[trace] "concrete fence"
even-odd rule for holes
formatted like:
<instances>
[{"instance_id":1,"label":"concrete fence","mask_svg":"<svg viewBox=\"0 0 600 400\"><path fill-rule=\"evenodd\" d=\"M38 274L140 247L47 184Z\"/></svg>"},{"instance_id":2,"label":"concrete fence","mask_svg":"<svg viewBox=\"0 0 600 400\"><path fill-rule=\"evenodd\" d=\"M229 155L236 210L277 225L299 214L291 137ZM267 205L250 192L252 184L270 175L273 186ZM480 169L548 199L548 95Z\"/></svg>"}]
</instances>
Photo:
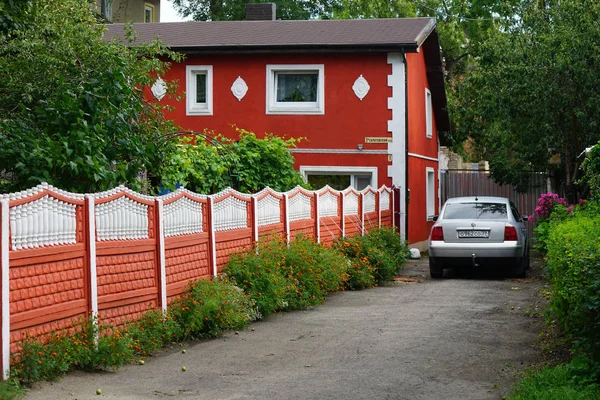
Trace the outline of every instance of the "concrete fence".
<instances>
[{"instance_id":1,"label":"concrete fence","mask_svg":"<svg viewBox=\"0 0 600 400\"><path fill-rule=\"evenodd\" d=\"M190 281L219 275L231 254L253 248L258 242L274 235L289 241L301 233L327 246L340 237L364 233L373 228L393 225L394 191L384 186L377 190L369 187L360 192L350 188L340 192L328 187L313 192L297 187L283 194L267 188L251 196L229 189L213 195L202 195L183 189L159 197L145 196L123 187L100 193L82 195L63 191L43 183L32 189L0 196L0 296L1 300L0 361L5 380L8 375L10 357L26 334L35 335L65 328L75 319L92 315L103 321L119 325L135 319L150 308L166 309L172 299L182 294Z\"/></svg>"}]
</instances>

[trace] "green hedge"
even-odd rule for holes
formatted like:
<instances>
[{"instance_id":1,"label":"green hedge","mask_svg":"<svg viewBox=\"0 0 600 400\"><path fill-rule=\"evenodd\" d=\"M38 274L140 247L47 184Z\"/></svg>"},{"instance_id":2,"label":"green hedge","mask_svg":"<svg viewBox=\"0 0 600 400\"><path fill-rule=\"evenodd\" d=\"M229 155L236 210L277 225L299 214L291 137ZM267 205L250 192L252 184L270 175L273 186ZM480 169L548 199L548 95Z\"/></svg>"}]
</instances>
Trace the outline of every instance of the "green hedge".
<instances>
[{"instance_id":1,"label":"green hedge","mask_svg":"<svg viewBox=\"0 0 600 400\"><path fill-rule=\"evenodd\" d=\"M551 303L551 310L557 317L564 329L582 348L585 352L589 353L594 361L600 363L600 344L597 340L600 336L600 215L592 211L585 211L552 226L547 243L548 249L547 260L553 292Z\"/></svg>"}]
</instances>

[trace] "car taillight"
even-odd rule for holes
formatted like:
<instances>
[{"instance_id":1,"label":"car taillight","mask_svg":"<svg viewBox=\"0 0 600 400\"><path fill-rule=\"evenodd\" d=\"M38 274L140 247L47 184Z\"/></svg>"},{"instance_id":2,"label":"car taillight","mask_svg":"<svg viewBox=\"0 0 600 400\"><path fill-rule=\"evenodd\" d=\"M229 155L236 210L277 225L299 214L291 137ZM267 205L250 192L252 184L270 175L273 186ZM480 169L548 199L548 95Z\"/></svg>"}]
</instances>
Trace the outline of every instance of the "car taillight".
<instances>
[{"instance_id":1,"label":"car taillight","mask_svg":"<svg viewBox=\"0 0 600 400\"><path fill-rule=\"evenodd\" d=\"M441 226L434 226L431 235L431 240L442 241L444 240L443 230Z\"/></svg>"},{"instance_id":2,"label":"car taillight","mask_svg":"<svg viewBox=\"0 0 600 400\"><path fill-rule=\"evenodd\" d=\"M517 231L515 227L511 226L505 226L504 237L504 241L517 241L518 239Z\"/></svg>"}]
</instances>

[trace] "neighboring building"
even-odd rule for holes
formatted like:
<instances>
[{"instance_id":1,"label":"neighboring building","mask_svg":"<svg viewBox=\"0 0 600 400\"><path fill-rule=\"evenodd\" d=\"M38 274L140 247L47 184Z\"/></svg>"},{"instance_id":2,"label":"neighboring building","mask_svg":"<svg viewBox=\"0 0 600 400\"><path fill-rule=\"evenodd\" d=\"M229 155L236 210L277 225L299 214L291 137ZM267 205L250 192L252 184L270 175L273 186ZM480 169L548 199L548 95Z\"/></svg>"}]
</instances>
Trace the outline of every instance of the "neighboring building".
<instances>
[{"instance_id":1,"label":"neighboring building","mask_svg":"<svg viewBox=\"0 0 600 400\"><path fill-rule=\"evenodd\" d=\"M304 139L294 151L297 168L315 188L327 184L337 189L353 186L360 190L367 186L394 185L402 189L399 223L404 238L424 249L433 216L439 211L438 168L439 131L447 131L449 127L441 59L435 21L431 18L356 20L275 21L273 4L251 4L247 14L268 20L217 22L190 22L134 25L142 42L158 37L172 49L187 54L183 63L174 64L163 80L179 80L183 100L162 99L175 109L166 115L185 129L194 131L213 130L229 135L232 123L261 135L266 132ZM123 25L111 25L106 37L123 36Z\"/></svg>"},{"instance_id":2,"label":"neighboring building","mask_svg":"<svg viewBox=\"0 0 600 400\"><path fill-rule=\"evenodd\" d=\"M95 0L96 10L106 21L113 23L125 23L129 22L142 23L160 22L160 0Z\"/></svg>"}]
</instances>

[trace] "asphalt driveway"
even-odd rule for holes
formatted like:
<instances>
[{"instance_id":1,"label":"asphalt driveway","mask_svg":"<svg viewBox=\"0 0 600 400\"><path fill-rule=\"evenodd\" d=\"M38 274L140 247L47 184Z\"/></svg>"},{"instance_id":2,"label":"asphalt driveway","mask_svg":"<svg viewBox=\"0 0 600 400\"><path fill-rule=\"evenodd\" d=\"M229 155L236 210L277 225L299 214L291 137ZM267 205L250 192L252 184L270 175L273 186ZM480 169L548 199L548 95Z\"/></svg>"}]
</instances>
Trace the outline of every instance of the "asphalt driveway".
<instances>
[{"instance_id":1,"label":"asphalt driveway","mask_svg":"<svg viewBox=\"0 0 600 400\"><path fill-rule=\"evenodd\" d=\"M537 279L509 280L485 276L431 280L426 277L426 260L409 263L401 275L417 278L418 283L398 281L388 286L357 292L344 292L333 295L323 305L307 311L278 314L251 325L251 329L237 333L231 332L221 338L185 345L186 353L178 345L146 360L145 365L130 365L117 372L86 373L75 372L58 381L39 384L27 395L26 399L142 399L163 398L219 399L499 399L509 391L519 372L539 356L533 345L540 328L541 319L532 317L540 300L538 293L543 283Z\"/></svg>"}]
</instances>

